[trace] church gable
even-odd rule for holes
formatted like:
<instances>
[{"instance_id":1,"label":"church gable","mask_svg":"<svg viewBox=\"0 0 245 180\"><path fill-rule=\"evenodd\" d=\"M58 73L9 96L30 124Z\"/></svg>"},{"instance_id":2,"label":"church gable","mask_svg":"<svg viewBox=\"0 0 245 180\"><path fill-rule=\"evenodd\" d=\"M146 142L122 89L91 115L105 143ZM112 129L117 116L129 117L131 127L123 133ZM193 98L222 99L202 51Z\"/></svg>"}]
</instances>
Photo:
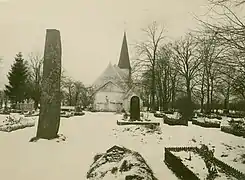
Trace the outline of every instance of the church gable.
<instances>
[{"instance_id":1,"label":"church gable","mask_svg":"<svg viewBox=\"0 0 245 180\"><path fill-rule=\"evenodd\" d=\"M99 87L103 85L109 81L117 81L118 79L117 75L113 69L113 65L112 67L111 62L107 67L105 71L101 74L99 78L95 81L94 86Z\"/></svg>"},{"instance_id":2,"label":"church gable","mask_svg":"<svg viewBox=\"0 0 245 180\"><path fill-rule=\"evenodd\" d=\"M107 83L98 90L98 91L103 92L101 91L106 92L123 92L121 93L125 92L119 87L110 81Z\"/></svg>"},{"instance_id":3,"label":"church gable","mask_svg":"<svg viewBox=\"0 0 245 180\"><path fill-rule=\"evenodd\" d=\"M127 74L124 72L119 70L121 70L121 69L115 66L112 66L110 62L108 66L106 69L101 75L95 82L93 86L97 89L103 86L107 83L109 82L113 82L114 84L118 86L122 89L126 90L127 88L126 82L127 78L126 79Z\"/></svg>"}]
</instances>

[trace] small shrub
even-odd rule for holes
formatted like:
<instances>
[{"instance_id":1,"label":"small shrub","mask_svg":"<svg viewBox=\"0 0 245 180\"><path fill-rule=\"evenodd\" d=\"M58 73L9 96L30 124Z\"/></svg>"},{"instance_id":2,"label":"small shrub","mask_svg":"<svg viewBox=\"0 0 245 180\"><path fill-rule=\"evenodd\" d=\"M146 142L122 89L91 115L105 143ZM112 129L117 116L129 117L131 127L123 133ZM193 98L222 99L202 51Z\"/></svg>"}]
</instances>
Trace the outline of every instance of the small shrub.
<instances>
[{"instance_id":1,"label":"small shrub","mask_svg":"<svg viewBox=\"0 0 245 180\"><path fill-rule=\"evenodd\" d=\"M194 112L194 105L192 101L187 97L185 97L187 96L183 97L177 100L176 105L178 109L181 116L181 119L183 119L187 125L188 123L188 119L189 121L192 117Z\"/></svg>"}]
</instances>

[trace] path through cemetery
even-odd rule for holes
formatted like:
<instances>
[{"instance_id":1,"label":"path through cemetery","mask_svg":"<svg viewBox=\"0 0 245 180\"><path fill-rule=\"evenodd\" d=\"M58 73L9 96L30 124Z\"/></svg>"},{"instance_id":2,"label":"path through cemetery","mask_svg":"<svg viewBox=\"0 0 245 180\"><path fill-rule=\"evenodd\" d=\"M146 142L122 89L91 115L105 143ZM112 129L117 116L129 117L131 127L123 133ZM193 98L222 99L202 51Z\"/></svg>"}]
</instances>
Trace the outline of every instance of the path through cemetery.
<instances>
[{"instance_id":1,"label":"path through cemetery","mask_svg":"<svg viewBox=\"0 0 245 180\"><path fill-rule=\"evenodd\" d=\"M215 146L215 155L220 158L222 154L229 155L222 160L232 165L241 171L245 173L245 167L239 160L238 156L245 153L241 138L224 133L217 129L207 129L192 125L185 127L172 127L161 123L161 129L162 133L158 132L151 132L138 126L117 126L116 121L121 118L121 115L116 115L112 113L96 113L86 112L85 116L80 117L62 118L61 121L60 133L67 137L65 141L60 140L60 142L55 141L40 140L36 142L28 142L31 138L35 136L36 128L27 128L9 133L0 132L0 143L1 151L0 173L2 177L6 177L9 180L37 180L50 179L65 180L70 179L79 180L86 179L86 174L93 160L94 155L105 151L114 145L122 145L130 149L137 151L143 156L154 172L157 178L162 179L175 180L177 179L163 162L163 148L167 146L194 146L201 142L210 143ZM238 158L237 162L233 162L234 158Z\"/></svg>"}]
</instances>

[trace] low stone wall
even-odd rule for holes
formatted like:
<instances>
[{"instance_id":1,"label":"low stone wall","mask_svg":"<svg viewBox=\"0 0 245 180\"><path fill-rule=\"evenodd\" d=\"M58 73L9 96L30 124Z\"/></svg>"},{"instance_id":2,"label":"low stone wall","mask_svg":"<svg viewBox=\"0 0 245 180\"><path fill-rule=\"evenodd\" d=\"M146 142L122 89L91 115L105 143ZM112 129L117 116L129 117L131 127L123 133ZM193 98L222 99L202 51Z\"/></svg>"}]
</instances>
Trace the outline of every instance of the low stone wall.
<instances>
[{"instance_id":1,"label":"low stone wall","mask_svg":"<svg viewBox=\"0 0 245 180\"><path fill-rule=\"evenodd\" d=\"M220 128L220 124L209 122L200 122L196 120L192 120L192 124L207 128Z\"/></svg>"},{"instance_id":2,"label":"low stone wall","mask_svg":"<svg viewBox=\"0 0 245 180\"><path fill-rule=\"evenodd\" d=\"M189 169L183 164L179 158L174 155L171 151L177 152L182 151L191 151L199 153L200 149L196 147L169 147L165 148L165 162L172 171L176 173L176 175L182 179L189 179L197 180L201 179L199 178ZM222 169L227 174L231 175L236 178L240 180L245 179L245 174L225 163L218 159L214 157L214 161L216 165Z\"/></svg>"}]
</instances>

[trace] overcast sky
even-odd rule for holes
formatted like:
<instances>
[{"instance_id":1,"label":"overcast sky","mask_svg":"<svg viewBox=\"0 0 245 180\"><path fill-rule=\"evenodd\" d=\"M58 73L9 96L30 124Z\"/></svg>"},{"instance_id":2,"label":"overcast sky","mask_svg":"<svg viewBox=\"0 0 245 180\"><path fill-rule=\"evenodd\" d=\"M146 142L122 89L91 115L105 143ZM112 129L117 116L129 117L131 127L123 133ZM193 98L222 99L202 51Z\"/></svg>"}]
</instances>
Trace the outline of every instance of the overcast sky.
<instances>
[{"instance_id":1,"label":"overcast sky","mask_svg":"<svg viewBox=\"0 0 245 180\"><path fill-rule=\"evenodd\" d=\"M183 35L190 29L195 28L197 21L193 18L193 14L200 15L204 14L207 10L207 0L68 0L0 0L0 54L3 58L3 62L0 74L6 74L13 62L15 54L21 51L26 58L29 52L38 52L43 53L46 28L55 28L61 31L63 54L62 59L62 63L69 76L88 84L92 83L103 71L111 60L114 65L118 61L124 30L126 29L130 51L133 52L133 45L136 41L140 41L142 34L141 28L145 27L154 21L163 24L167 30L166 35L175 38ZM0 75L0 82L6 82L5 76Z\"/></svg>"}]
</instances>

